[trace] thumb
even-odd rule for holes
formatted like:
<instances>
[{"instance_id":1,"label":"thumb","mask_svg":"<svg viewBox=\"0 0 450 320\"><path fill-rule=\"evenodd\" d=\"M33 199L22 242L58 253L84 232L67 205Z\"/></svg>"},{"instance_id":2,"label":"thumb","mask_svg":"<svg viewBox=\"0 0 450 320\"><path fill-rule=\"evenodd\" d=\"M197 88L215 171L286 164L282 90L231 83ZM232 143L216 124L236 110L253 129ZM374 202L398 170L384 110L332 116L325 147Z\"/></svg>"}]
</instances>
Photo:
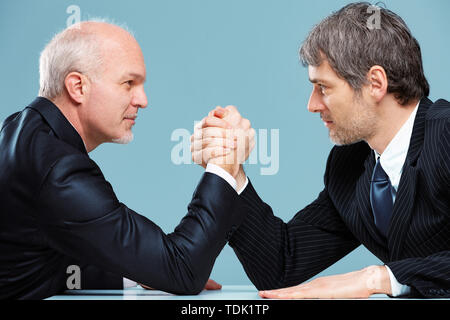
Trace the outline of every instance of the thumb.
<instances>
[{"instance_id":1,"label":"thumb","mask_svg":"<svg viewBox=\"0 0 450 320\"><path fill-rule=\"evenodd\" d=\"M227 115L228 111L228 110L225 109L220 107L217 107L214 111L213 115L216 117L223 119Z\"/></svg>"}]
</instances>

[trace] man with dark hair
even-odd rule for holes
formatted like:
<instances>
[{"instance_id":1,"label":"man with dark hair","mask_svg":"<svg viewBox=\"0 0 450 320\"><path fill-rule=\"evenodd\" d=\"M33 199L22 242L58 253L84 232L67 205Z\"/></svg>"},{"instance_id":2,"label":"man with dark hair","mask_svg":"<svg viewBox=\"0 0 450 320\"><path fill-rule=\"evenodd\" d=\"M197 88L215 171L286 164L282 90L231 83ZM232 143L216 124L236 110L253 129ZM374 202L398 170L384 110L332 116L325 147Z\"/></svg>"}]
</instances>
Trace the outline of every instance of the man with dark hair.
<instances>
[{"instance_id":1,"label":"man with dark hair","mask_svg":"<svg viewBox=\"0 0 450 320\"><path fill-rule=\"evenodd\" d=\"M368 3L353 3L332 14L313 28L300 50L301 61L306 65L313 88L308 105L308 111L319 113L335 145L328 158L324 179L325 187L316 200L299 212L287 223L276 217L269 206L262 201L241 168L237 183L244 186L240 191L241 210L247 214L243 224L236 230L230 242L251 281L261 290L260 296L271 298L361 298L380 293L396 296L450 297L450 103L442 99L433 103L428 99L429 87L423 71L420 47L401 18L389 10L372 6ZM319 278L299 285L337 261L362 244L384 262L384 266L372 266L350 273ZM230 109L224 110L219 108L211 115L224 119L234 126L238 126L235 111ZM379 16L379 25L374 26L369 23L374 8Z\"/></svg>"}]
</instances>

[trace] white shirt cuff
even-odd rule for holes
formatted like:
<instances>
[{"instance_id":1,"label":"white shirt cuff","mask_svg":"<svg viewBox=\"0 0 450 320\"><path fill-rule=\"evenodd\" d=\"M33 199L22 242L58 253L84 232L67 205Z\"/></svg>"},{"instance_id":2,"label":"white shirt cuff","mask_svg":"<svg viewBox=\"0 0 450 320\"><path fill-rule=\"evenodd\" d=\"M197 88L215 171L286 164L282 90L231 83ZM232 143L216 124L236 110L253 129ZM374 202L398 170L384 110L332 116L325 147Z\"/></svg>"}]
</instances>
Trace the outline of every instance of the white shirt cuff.
<instances>
[{"instance_id":1,"label":"white shirt cuff","mask_svg":"<svg viewBox=\"0 0 450 320\"><path fill-rule=\"evenodd\" d=\"M123 278L123 286L124 290L126 288L134 287L137 286L137 282L130 280L124 277Z\"/></svg>"},{"instance_id":2,"label":"white shirt cuff","mask_svg":"<svg viewBox=\"0 0 450 320\"><path fill-rule=\"evenodd\" d=\"M231 187L232 187L235 191L237 187L237 183L234 177L225 170L219 166L211 163L208 163L206 168L206 172L212 173L217 175L229 183Z\"/></svg>"},{"instance_id":3,"label":"white shirt cuff","mask_svg":"<svg viewBox=\"0 0 450 320\"><path fill-rule=\"evenodd\" d=\"M238 194L239 195L243 192L248 184L248 179L246 175L246 180L243 186L240 190L236 190L237 186L237 184L236 179L225 170L219 166L211 163L208 163L206 168L206 172L212 173L217 175L222 178L229 183L229 184Z\"/></svg>"},{"instance_id":4,"label":"white shirt cuff","mask_svg":"<svg viewBox=\"0 0 450 320\"><path fill-rule=\"evenodd\" d=\"M411 288L407 285L400 284L395 277L390 269L386 264L385 266L388 271L390 279L392 294L393 297L397 297L402 295L406 295L410 293Z\"/></svg>"}]
</instances>

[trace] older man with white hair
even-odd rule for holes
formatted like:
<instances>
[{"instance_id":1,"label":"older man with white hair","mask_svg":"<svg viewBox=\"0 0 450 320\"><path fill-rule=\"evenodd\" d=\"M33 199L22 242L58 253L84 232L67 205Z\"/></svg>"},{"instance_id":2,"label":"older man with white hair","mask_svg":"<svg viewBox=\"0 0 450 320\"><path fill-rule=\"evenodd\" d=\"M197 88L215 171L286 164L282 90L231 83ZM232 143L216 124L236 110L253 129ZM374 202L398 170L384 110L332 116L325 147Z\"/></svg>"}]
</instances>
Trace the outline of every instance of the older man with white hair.
<instances>
[{"instance_id":1,"label":"older man with white hair","mask_svg":"<svg viewBox=\"0 0 450 320\"><path fill-rule=\"evenodd\" d=\"M210 172L204 174L195 191L186 215L172 233L166 234L153 222L130 209L118 200L112 188L88 153L105 142L128 143L133 139L132 129L139 111L147 106L147 99L144 89L146 74L144 59L140 46L131 34L120 27L107 23L89 21L69 28L56 35L42 52L40 62L40 86L39 97L23 110L8 117L0 128L0 245L0 298L29 299L46 298L67 289L69 266L79 266L82 289L122 288L127 279L158 289L179 294L196 294L204 288L216 258L231 235L243 219L243 215L234 210L239 200L236 191L222 178ZM210 151L217 155L236 152L232 145L213 147ZM231 176L237 174L238 164L223 166ZM210 288L221 287L210 281Z\"/></svg>"}]
</instances>

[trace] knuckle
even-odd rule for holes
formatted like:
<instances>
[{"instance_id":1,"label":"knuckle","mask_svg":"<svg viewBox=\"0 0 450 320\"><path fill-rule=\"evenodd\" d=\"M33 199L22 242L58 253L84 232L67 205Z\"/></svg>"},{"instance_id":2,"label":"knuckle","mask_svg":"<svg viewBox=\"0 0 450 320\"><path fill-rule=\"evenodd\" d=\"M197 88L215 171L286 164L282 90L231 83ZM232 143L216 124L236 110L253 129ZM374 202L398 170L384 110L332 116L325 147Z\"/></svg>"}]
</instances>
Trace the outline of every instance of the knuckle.
<instances>
[{"instance_id":1,"label":"knuckle","mask_svg":"<svg viewBox=\"0 0 450 320\"><path fill-rule=\"evenodd\" d=\"M205 118L204 123L204 127L211 126L212 122L213 122L213 118L209 116L210 117Z\"/></svg>"},{"instance_id":2,"label":"knuckle","mask_svg":"<svg viewBox=\"0 0 450 320\"><path fill-rule=\"evenodd\" d=\"M232 105L229 105L224 108L230 111L237 111L237 108L236 107Z\"/></svg>"}]
</instances>

